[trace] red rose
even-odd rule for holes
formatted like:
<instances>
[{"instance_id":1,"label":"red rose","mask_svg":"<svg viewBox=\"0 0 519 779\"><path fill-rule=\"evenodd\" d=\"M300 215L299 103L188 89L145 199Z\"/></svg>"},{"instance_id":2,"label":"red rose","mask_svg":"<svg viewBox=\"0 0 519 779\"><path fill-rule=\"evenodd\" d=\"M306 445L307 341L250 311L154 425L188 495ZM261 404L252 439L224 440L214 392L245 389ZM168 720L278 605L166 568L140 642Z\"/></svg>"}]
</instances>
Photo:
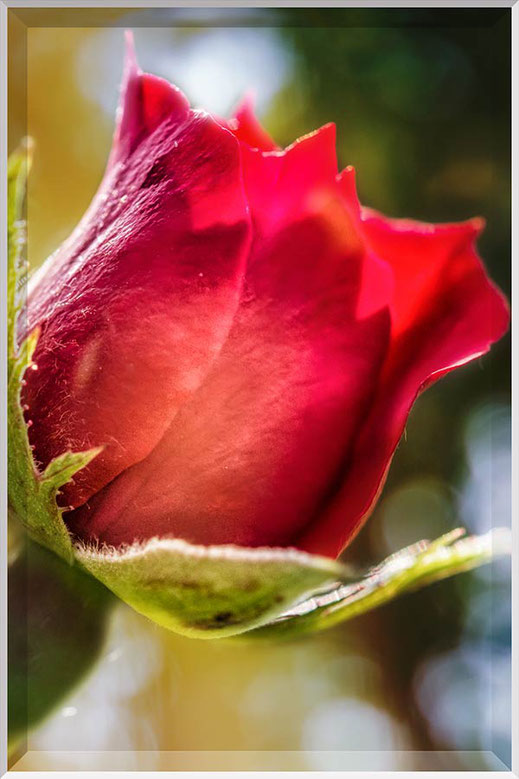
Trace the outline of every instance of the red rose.
<instances>
[{"instance_id":1,"label":"red rose","mask_svg":"<svg viewBox=\"0 0 519 779\"><path fill-rule=\"evenodd\" d=\"M257 122L247 104L229 122L190 109L184 96L168 82L140 71L131 53L127 61L120 113L109 164L98 192L78 227L35 277L26 308L25 334L38 326L37 371L29 371L24 396L36 458L43 467L68 448L77 451L103 444L104 450L62 490L68 526L77 537L115 544L168 535L203 544L234 543L243 546L290 546L335 557L361 527L379 493L410 409L419 392L448 371L483 354L506 330L509 317L506 301L487 276L474 247L483 222L437 225L389 219L358 204L353 169L337 172L334 125L327 125L280 151Z\"/></svg>"}]
</instances>

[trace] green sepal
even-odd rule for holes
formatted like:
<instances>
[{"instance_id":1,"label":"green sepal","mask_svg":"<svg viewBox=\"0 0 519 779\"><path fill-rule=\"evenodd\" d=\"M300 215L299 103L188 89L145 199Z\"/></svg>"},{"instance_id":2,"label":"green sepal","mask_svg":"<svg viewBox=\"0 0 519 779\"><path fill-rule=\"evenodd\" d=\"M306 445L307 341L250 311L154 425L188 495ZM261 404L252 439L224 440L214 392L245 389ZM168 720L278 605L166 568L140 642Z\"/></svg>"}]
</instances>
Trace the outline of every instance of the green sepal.
<instances>
[{"instance_id":1,"label":"green sepal","mask_svg":"<svg viewBox=\"0 0 519 779\"><path fill-rule=\"evenodd\" d=\"M386 603L407 592L416 590L440 580L477 567L489 562L496 557L509 555L511 550L511 534L507 528L499 528L480 536L467 536L464 529L458 528L431 542L421 541L394 554L371 570L365 577L354 583L337 586L297 605L266 626L248 633L246 637L274 639L292 638L338 625Z\"/></svg>"},{"instance_id":2,"label":"green sepal","mask_svg":"<svg viewBox=\"0 0 519 779\"><path fill-rule=\"evenodd\" d=\"M77 566L70 566L42 547L26 539L20 539L17 556L8 569L8 747L9 754L18 749L25 751L27 734L59 706L94 666L102 651L110 608L117 601L107 589Z\"/></svg>"},{"instance_id":3,"label":"green sepal","mask_svg":"<svg viewBox=\"0 0 519 779\"><path fill-rule=\"evenodd\" d=\"M308 554L294 549L246 548L231 546L196 546L178 539L156 538L144 543L121 549L81 546L74 549L79 563L134 609L167 628L186 635L207 638L236 635L269 621L302 598L338 580L351 582L351 573L347 567L331 559Z\"/></svg>"},{"instance_id":4,"label":"green sepal","mask_svg":"<svg viewBox=\"0 0 519 779\"><path fill-rule=\"evenodd\" d=\"M21 405L21 392L24 374L31 369L37 369L32 360L38 337L37 330L33 332L21 343L17 343L17 320L26 286L26 276L22 264L22 251L24 243L24 224L20 218L24 199L26 179L30 168L32 145L26 140L9 159L8 168L8 452L8 494L10 507L33 539L58 554L70 564L73 560L73 551L70 537L62 517L63 509L58 507L56 499L61 487L68 482L76 472L86 465L101 449L93 449L82 453L65 452L49 464L42 474L35 464L29 441L27 425Z\"/></svg>"}]
</instances>

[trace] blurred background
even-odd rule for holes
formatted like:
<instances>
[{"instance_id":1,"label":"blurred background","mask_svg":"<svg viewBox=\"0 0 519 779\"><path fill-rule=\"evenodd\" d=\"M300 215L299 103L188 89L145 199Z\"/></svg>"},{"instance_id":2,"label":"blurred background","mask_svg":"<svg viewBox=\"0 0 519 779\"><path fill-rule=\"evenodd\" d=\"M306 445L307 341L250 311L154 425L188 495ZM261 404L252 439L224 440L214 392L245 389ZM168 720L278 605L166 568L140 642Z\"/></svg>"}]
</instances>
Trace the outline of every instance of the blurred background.
<instances>
[{"instance_id":1,"label":"blurred background","mask_svg":"<svg viewBox=\"0 0 519 779\"><path fill-rule=\"evenodd\" d=\"M28 192L28 259L34 269L66 238L84 212L100 180L109 150L123 62L123 28L133 28L141 67L176 82L195 105L225 116L248 90L254 91L258 114L269 132L283 145L331 120L337 122L339 166L355 165L361 201L392 216L451 222L482 214L488 224L479 246L491 276L510 295L510 10L317 9L172 9L130 11L119 9L10 12L9 144L12 149L28 133L36 143ZM349 769L503 769L510 764L510 586L508 561L437 584L319 636L281 644L190 640L168 633L121 605L114 614L97 668L29 738L24 769L106 768L107 752L132 752L132 768L256 768ZM510 343L506 337L485 357L447 377L421 397L413 411L376 512L345 556L359 565L371 564L421 538L433 538L460 524L476 534L510 523Z\"/></svg>"}]
</instances>

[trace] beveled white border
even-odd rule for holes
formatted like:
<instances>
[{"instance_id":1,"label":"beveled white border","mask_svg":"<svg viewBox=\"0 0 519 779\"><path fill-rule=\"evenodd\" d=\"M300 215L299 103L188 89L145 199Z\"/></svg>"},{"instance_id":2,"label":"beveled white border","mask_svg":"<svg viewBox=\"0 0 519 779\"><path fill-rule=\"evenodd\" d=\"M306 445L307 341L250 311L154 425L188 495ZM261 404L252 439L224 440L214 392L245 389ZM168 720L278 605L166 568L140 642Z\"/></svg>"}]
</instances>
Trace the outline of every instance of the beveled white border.
<instances>
[{"instance_id":1,"label":"beveled white border","mask_svg":"<svg viewBox=\"0 0 519 779\"><path fill-rule=\"evenodd\" d=\"M519 481L519 421L518 412L519 362L518 357L519 325L514 311L519 289L518 251L519 243L518 144L513 142L519 131L518 110L519 58L519 4L517 0L357 0L243 0L186 0L182 3L170 0L17 0L0 0L0 158L2 162L0 181L0 260L1 274L0 297L0 360L2 365L0 389L1 403L0 483L2 487L2 505L0 519L0 777L7 774L7 493L6 328L7 317L6 304L7 233L6 224L7 198L6 166L7 156L7 11L11 8L164 8L173 7L208 8L274 7L278 8L337 7L409 8L512 8L512 312L512 532L513 544L512 567L512 771L422 771L397 772L385 771L282 771L282 777L317 775L327 779L345 775L366 777L393 777L400 774L418 779L446 779L450 777L472 777L476 779L491 779L508 776L519 778ZM53 777L57 772L32 772L11 770L8 776ZM227 771L195 771L174 772L188 779L209 773L227 776ZM113 775L110 771L77 771L84 779ZM261 771L229 770L231 777L264 775ZM169 772L144 771L138 772L145 777L160 777ZM112 769L122 776L132 770L114 765ZM72 775L70 769L60 775Z\"/></svg>"}]
</instances>

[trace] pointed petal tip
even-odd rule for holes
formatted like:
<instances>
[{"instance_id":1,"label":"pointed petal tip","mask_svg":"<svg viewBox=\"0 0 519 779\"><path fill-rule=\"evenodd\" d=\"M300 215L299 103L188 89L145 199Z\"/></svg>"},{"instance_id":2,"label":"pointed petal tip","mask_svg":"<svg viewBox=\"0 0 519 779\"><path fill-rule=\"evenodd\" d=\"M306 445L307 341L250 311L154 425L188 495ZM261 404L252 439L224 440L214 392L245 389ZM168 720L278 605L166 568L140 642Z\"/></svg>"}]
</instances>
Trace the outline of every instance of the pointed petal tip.
<instances>
[{"instance_id":1,"label":"pointed petal tip","mask_svg":"<svg viewBox=\"0 0 519 779\"><path fill-rule=\"evenodd\" d=\"M349 191L351 188L355 189L356 183L356 170L352 165L348 165L341 171L337 175L337 182L345 191Z\"/></svg>"},{"instance_id":2,"label":"pointed petal tip","mask_svg":"<svg viewBox=\"0 0 519 779\"><path fill-rule=\"evenodd\" d=\"M124 33L125 45L125 55L124 59L125 65L125 72L138 72L139 68L136 55L134 36L132 30L127 29Z\"/></svg>"},{"instance_id":3,"label":"pointed petal tip","mask_svg":"<svg viewBox=\"0 0 519 779\"><path fill-rule=\"evenodd\" d=\"M477 237L485 230L486 226L486 218L479 216L470 219L468 224L471 224Z\"/></svg>"},{"instance_id":4,"label":"pointed petal tip","mask_svg":"<svg viewBox=\"0 0 519 779\"><path fill-rule=\"evenodd\" d=\"M256 91L252 89L248 89L245 93L233 111L229 123L229 127L233 133L238 139L252 148L257 148L264 152L277 150L278 146L264 129L256 117L254 109L256 98Z\"/></svg>"},{"instance_id":5,"label":"pointed petal tip","mask_svg":"<svg viewBox=\"0 0 519 779\"><path fill-rule=\"evenodd\" d=\"M233 112L233 117L239 117L240 114L249 112L254 113L254 110L256 102L257 94L256 90L252 88L248 88L241 98L238 102Z\"/></svg>"}]
</instances>

